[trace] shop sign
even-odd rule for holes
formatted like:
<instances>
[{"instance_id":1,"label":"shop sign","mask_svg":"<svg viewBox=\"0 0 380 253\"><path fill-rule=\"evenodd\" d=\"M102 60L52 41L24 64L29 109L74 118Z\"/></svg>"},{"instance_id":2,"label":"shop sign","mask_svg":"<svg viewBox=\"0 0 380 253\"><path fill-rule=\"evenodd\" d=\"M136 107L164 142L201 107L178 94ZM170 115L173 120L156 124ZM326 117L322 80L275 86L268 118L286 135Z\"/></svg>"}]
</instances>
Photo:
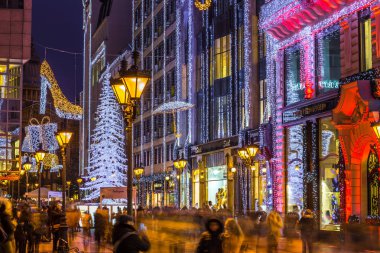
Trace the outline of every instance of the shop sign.
<instances>
[{"instance_id":1,"label":"shop sign","mask_svg":"<svg viewBox=\"0 0 380 253\"><path fill-rule=\"evenodd\" d=\"M337 101L338 100L334 99L332 100L326 101L294 109L288 110L283 113L283 123L286 123L301 119L305 117L307 117L319 114L325 112L333 110L336 106L337 105Z\"/></svg>"},{"instance_id":2,"label":"shop sign","mask_svg":"<svg viewBox=\"0 0 380 253\"><path fill-rule=\"evenodd\" d=\"M0 180L16 181L19 180L19 176L17 175L8 175L6 176L0 176Z\"/></svg>"},{"instance_id":3,"label":"shop sign","mask_svg":"<svg viewBox=\"0 0 380 253\"><path fill-rule=\"evenodd\" d=\"M191 149L191 155L195 155L205 153L207 152L221 150L225 148L237 146L238 144L238 136L233 136L235 137L232 137L207 143L202 145L194 146Z\"/></svg>"}]
</instances>

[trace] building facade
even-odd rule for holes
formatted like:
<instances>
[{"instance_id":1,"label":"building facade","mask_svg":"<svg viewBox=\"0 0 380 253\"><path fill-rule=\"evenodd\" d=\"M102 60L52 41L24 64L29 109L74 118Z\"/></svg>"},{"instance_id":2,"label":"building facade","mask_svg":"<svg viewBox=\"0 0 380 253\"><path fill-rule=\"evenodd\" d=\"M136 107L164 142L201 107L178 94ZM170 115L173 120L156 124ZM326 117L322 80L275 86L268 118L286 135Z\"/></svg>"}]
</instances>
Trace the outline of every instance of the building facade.
<instances>
[{"instance_id":1,"label":"building facade","mask_svg":"<svg viewBox=\"0 0 380 253\"><path fill-rule=\"evenodd\" d=\"M273 203L275 208L282 212L291 212L296 206L299 210L309 208L317 212L321 230L339 231L341 222L346 222L350 215L358 215L364 222L368 216L378 216L379 204L378 169L378 140L370 124L377 121L379 106L376 93L379 62L378 46L380 42L378 32L380 25L379 6L377 1L330 1L318 1L268 1L262 8L260 14L260 29L266 34L266 92L268 96L264 113L271 116L273 155L269 165L273 175ZM274 14L279 18L273 19Z\"/></svg>"},{"instance_id":2,"label":"building facade","mask_svg":"<svg viewBox=\"0 0 380 253\"><path fill-rule=\"evenodd\" d=\"M0 38L0 172L2 180L18 180L21 157L22 98L23 70L23 65L30 59L31 45L31 22L32 0L14 0L10 1L0 2L0 15L1 19Z\"/></svg>"}]
</instances>

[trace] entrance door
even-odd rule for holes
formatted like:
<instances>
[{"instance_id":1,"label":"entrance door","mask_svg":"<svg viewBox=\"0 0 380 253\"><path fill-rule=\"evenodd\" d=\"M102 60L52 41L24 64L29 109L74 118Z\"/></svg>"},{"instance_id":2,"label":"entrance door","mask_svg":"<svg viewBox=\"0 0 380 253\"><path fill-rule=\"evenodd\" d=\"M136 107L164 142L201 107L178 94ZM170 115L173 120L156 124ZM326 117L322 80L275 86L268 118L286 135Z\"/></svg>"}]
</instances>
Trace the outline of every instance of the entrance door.
<instances>
[{"instance_id":1,"label":"entrance door","mask_svg":"<svg viewBox=\"0 0 380 253\"><path fill-rule=\"evenodd\" d=\"M367 178L368 200L368 215L373 216L378 216L379 214L379 159L377 153L376 147L375 145L371 145L369 154L367 162Z\"/></svg>"}]
</instances>

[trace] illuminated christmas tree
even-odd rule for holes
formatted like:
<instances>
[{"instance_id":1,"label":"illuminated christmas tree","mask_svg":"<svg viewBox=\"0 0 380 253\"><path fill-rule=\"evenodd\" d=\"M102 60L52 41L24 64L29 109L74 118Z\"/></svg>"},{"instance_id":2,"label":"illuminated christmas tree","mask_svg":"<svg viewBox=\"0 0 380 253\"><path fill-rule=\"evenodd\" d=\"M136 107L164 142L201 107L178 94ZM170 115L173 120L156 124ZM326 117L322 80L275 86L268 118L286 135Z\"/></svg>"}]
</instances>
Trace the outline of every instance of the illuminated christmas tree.
<instances>
[{"instance_id":1,"label":"illuminated christmas tree","mask_svg":"<svg viewBox=\"0 0 380 253\"><path fill-rule=\"evenodd\" d=\"M100 102L97 109L95 121L95 128L91 137L89 165L87 169L88 174L87 179L82 189L86 195L84 200L97 200L100 195L100 187L118 187L125 186L127 165L126 166L125 145L124 126L122 114L120 107L116 100L110 84L110 74L106 73L103 81L103 85L99 100Z\"/></svg>"}]
</instances>

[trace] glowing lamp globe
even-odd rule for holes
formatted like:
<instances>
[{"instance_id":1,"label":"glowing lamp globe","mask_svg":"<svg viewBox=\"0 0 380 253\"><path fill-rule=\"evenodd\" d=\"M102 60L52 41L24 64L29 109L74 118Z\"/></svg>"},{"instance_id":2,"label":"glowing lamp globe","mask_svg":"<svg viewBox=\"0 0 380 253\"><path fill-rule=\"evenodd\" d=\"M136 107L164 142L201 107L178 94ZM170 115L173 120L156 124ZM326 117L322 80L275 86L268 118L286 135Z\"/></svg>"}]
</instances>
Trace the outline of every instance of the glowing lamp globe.
<instances>
[{"instance_id":1,"label":"glowing lamp globe","mask_svg":"<svg viewBox=\"0 0 380 253\"><path fill-rule=\"evenodd\" d=\"M60 147L64 147L69 143L73 133L69 131L60 131L56 134L56 138L58 143Z\"/></svg>"},{"instance_id":2,"label":"glowing lamp globe","mask_svg":"<svg viewBox=\"0 0 380 253\"><path fill-rule=\"evenodd\" d=\"M248 152L246 148L239 148L237 152L238 152L238 156L243 160L245 160L249 158L249 156Z\"/></svg>"},{"instance_id":3,"label":"glowing lamp globe","mask_svg":"<svg viewBox=\"0 0 380 253\"><path fill-rule=\"evenodd\" d=\"M67 181L67 185L70 186L71 185L71 181Z\"/></svg>"},{"instance_id":4,"label":"glowing lamp globe","mask_svg":"<svg viewBox=\"0 0 380 253\"><path fill-rule=\"evenodd\" d=\"M83 179L81 178L79 178L76 180L78 184L81 184L83 181Z\"/></svg>"},{"instance_id":5,"label":"glowing lamp globe","mask_svg":"<svg viewBox=\"0 0 380 253\"><path fill-rule=\"evenodd\" d=\"M377 123L373 123L372 126L373 129L378 139L380 139L380 122L375 122Z\"/></svg>"},{"instance_id":6,"label":"glowing lamp globe","mask_svg":"<svg viewBox=\"0 0 380 253\"><path fill-rule=\"evenodd\" d=\"M165 178L166 181L169 181L170 179L169 175L168 177L167 175Z\"/></svg>"},{"instance_id":7,"label":"glowing lamp globe","mask_svg":"<svg viewBox=\"0 0 380 253\"><path fill-rule=\"evenodd\" d=\"M143 175L144 171L144 168L140 167L136 167L135 169L134 167L134 173L137 179L138 177L138 179Z\"/></svg>"},{"instance_id":8,"label":"glowing lamp globe","mask_svg":"<svg viewBox=\"0 0 380 253\"><path fill-rule=\"evenodd\" d=\"M114 93L117 100L120 105L127 105L130 99L129 98L129 93L124 84L120 79L116 79L111 81L111 85Z\"/></svg>"},{"instance_id":9,"label":"glowing lamp globe","mask_svg":"<svg viewBox=\"0 0 380 253\"><path fill-rule=\"evenodd\" d=\"M32 166L33 165L29 162L27 162L23 164L23 168L26 172L30 170Z\"/></svg>"},{"instance_id":10,"label":"glowing lamp globe","mask_svg":"<svg viewBox=\"0 0 380 253\"><path fill-rule=\"evenodd\" d=\"M236 173L236 168L234 167L232 167L231 170L232 173Z\"/></svg>"},{"instance_id":11,"label":"glowing lamp globe","mask_svg":"<svg viewBox=\"0 0 380 253\"><path fill-rule=\"evenodd\" d=\"M260 148L256 145L251 145L247 147L246 148L246 152L247 152L249 157L251 158L255 157L259 149Z\"/></svg>"},{"instance_id":12,"label":"glowing lamp globe","mask_svg":"<svg viewBox=\"0 0 380 253\"><path fill-rule=\"evenodd\" d=\"M47 152L41 149L37 151L36 150L35 157L35 158L37 162L38 163L42 161L43 161L44 158Z\"/></svg>"},{"instance_id":13,"label":"glowing lamp globe","mask_svg":"<svg viewBox=\"0 0 380 253\"><path fill-rule=\"evenodd\" d=\"M173 164L176 169L181 173L184 168L185 168L187 164L187 160L180 158L182 159L177 159L173 161Z\"/></svg>"},{"instance_id":14,"label":"glowing lamp globe","mask_svg":"<svg viewBox=\"0 0 380 253\"><path fill-rule=\"evenodd\" d=\"M25 170L20 170L20 175L24 175L25 174Z\"/></svg>"}]
</instances>

